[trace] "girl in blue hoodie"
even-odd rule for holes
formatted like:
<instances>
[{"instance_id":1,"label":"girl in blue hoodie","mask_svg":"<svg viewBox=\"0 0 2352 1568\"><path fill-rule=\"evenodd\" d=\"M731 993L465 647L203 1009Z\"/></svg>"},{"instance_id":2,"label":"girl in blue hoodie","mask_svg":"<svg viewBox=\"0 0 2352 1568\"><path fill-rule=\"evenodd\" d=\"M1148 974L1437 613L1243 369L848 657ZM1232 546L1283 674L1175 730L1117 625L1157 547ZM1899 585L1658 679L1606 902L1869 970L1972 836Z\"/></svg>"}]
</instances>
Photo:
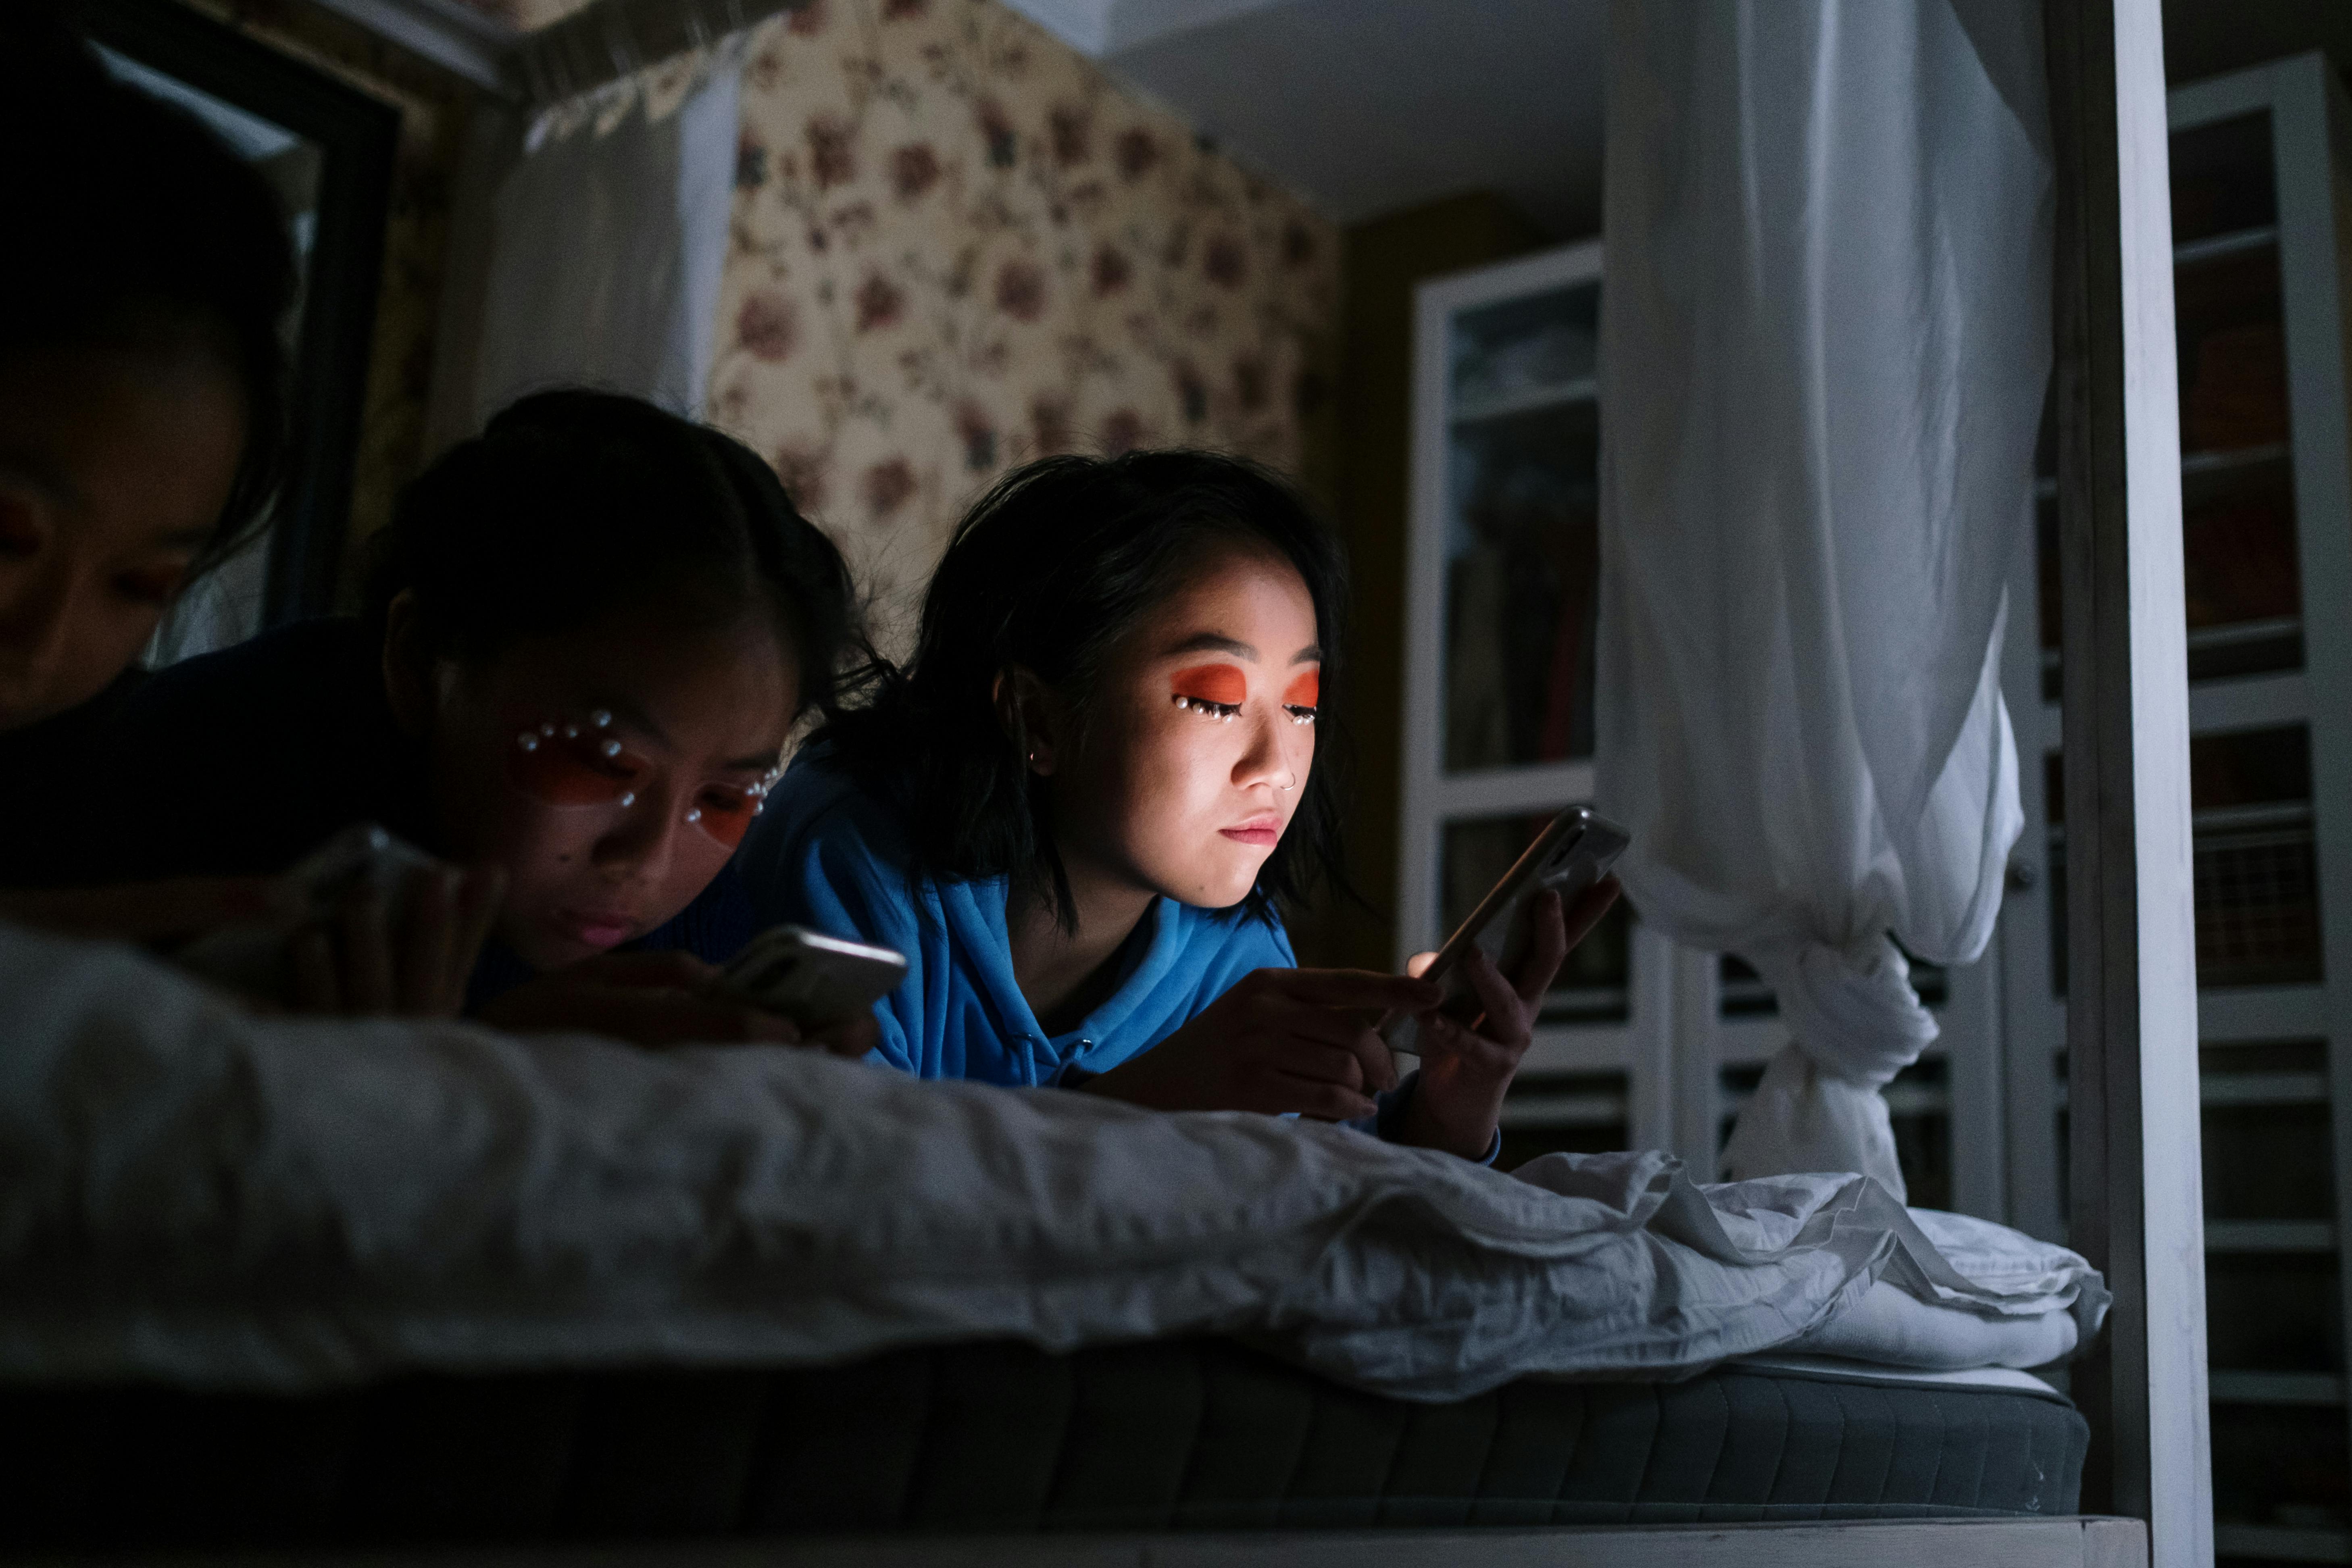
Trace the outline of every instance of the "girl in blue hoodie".
<instances>
[{"instance_id":1,"label":"girl in blue hoodie","mask_svg":"<svg viewBox=\"0 0 2352 1568\"><path fill-rule=\"evenodd\" d=\"M1537 1005L1569 948L1615 897L1609 883L1567 915L1547 898L1522 971L1507 979L1475 952L1466 971L1486 1011L1473 1023L1433 1014L1436 987L1406 976L1297 969L1277 910L1337 873L1339 805L1328 765L1318 766L1317 734L1336 677L1344 569L1337 546L1286 485L1254 464L1201 452L1141 452L1108 459L1050 458L1014 472L982 500L959 529L929 586L914 659L867 704L822 730L772 794L740 862L757 914L893 947L909 957L910 975L877 1006L880 1062L924 1077L1061 1086L1169 1110L1247 1110L1359 1123L1393 1139L1491 1160L1502 1097L1527 1047ZM1400 1084L1376 1027L1391 1013L1424 1013L1423 1069Z\"/></svg>"}]
</instances>

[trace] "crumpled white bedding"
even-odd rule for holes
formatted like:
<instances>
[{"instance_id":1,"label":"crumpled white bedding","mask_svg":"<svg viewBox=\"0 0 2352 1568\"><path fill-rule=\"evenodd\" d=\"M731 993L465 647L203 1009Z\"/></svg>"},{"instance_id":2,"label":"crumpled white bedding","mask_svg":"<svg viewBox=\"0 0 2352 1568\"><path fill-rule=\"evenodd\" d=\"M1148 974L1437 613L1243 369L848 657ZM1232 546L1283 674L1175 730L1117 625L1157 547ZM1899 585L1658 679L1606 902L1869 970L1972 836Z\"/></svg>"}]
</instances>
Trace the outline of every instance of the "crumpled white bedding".
<instances>
[{"instance_id":1,"label":"crumpled white bedding","mask_svg":"<svg viewBox=\"0 0 2352 1568\"><path fill-rule=\"evenodd\" d=\"M1333 1377L1410 1399L1459 1398L1522 1375L1665 1376L1776 1347L1923 1365L2046 1363L2096 1330L2108 1300L2096 1274L2074 1255L1975 1220L1904 1209L1864 1177L1798 1176L1697 1188L1666 1155L1546 1156L1510 1176L1342 1130L1247 1114L1160 1115L1078 1094L922 1082L813 1053L755 1047L650 1054L585 1037L520 1040L468 1026L255 1020L129 950L0 931L0 1378L52 1382L157 1378L201 1387L305 1389L400 1372L662 1363L778 1365L838 1360L902 1343L1013 1337L1049 1347L1193 1332L1241 1333Z\"/></svg>"}]
</instances>

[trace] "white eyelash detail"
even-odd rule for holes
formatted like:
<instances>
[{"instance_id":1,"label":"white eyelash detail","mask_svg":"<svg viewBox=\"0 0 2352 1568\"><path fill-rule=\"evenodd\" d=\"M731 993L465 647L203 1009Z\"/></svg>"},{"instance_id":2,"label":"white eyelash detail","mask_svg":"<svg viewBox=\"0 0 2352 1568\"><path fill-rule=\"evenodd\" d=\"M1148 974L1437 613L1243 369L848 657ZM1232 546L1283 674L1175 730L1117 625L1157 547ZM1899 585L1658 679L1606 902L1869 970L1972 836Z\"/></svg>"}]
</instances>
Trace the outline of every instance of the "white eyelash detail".
<instances>
[{"instance_id":1,"label":"white eyelash detail","mask_svg":"<svg viewBox=\"0 0 2352 1568\"><path fill-rule=\"evenodd\" d=\"M1174 694L1172 700L1178 708L1198 712L1219 721L1230 723L1238 716L1239 705L1213 703L1202 699L1192 698L1181 694Z\"/></svg>"}]
</instances>

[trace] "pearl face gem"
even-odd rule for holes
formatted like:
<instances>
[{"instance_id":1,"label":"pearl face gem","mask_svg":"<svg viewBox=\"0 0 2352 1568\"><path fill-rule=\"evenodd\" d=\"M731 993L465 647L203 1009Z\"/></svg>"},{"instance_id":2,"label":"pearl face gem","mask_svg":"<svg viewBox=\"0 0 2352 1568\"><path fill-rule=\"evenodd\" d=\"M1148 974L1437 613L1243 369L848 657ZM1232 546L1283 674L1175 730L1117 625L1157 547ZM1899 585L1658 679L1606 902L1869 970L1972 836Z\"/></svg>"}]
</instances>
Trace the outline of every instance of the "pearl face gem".
<instances>
[{"instance_id":1,"label":"pearl face gem","mask_svg":"<svg viewBox=\"0 0 2352 1568\"><path fill-rule=\"evenodd\" d=\"M602 709L592 711L589 716L591 724L597 729L608 728L612 722L613 717L610 711Z\"/></svg>"},{"instance_id":2,"label":"pearl face gem","mask_svg":"<svg viewBox=\"0 0 2352 1568\"><path fill-rule=\"evenodd\" d=\"M541 737L535 732L524 731L516 738L520 749L527 752L535 752L539 745Z\"/></svg>"},{"instance_id":3,"label":"pearl face gem","mask_svg":"<svg viewBox=\"0 0 2352 1568\"><path fill-rule=\"evenodd\" d=\"M607 739L601 742L599 750L607 758L618 756L623 750L622 743L616 739Z\"/></svg>"},{"instance_id":4,"label":"pearl face gem","mask_svg":"<svg viewBox=\"0 0 2352 1568\"><path fill-rule=\"evenodd\" d=\"M617 804L625 808L633 805L636 797L633 792L625 792L620 796Z\"/></svg>"},{"instance_id":5,"label":"pearl face gem","mask_svg":"<svg viewBox=\"0 0 2352 1568\"><path fill-rule=\"evenodd\" d=\"M576 739L581 734L578 725L568 724L563 727L562 733L568 739Z\"/></svg>"},{"instance_id":6,"label":"pearl face gem","mask_svg":"<svg viewBox=\"0 0 2352 1568\"><path fill-rule=\"evenodd\" d=\"M685 820L689 824L700 822L702 813L698 807L688 809L685 816Z\"/></svg>"}]
</instances>

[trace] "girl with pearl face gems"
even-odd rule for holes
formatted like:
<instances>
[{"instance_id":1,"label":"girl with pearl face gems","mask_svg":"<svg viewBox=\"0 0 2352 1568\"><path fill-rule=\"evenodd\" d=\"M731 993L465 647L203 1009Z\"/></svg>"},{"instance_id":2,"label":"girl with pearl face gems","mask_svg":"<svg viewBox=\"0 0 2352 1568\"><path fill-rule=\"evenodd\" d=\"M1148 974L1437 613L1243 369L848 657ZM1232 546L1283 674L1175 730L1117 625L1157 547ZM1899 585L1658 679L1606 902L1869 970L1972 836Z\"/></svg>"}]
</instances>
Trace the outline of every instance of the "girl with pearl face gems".
<instances>
[{"instance_id":1,"label":"girl with pearl face gems","mask_svg":"<svg viewBox=\"0 0 2352 1568\"><path fill-rule=\"evenodd\" d=\"M508 890L467 989L469 1012L511 1030L584 1028L639 1043L799 1039L796 1026L716 994L715 973L756 931L731 859L772 785L796 721L835 704L838 670L860 658L855 595L838 550L793 506L768 466L739 443L635 398L563 390L523 398L404 490L391 523L374 538L362 616L299 624L160 674L131 701L117 728L130 753L177 758L184 774L167 797L126 813L121 849L142 874L280 865L353 822L376 821L432 854L496 868ZM862 1053L871 1026L863 1021L821 1042Z\"/></svg>"},{"instance_id":2,"label":"girl with pearl face gems","mask_svg":"<svg viewBox=\"0 0 2352 1568\"><path fill-rule=\"evenodd\" d=\"M878 1007L881 1060L919 1075L1066 1086L1166 1110L1247 1110L1359 1122L1392 1138L1490 1158L1501 1094L1527 1046L1537 997L1613 890L1564 920L1554 900L1519 975L1473 968L1486 1010L1473 1025L1434 1019L1425 1069L1402 1086L1375 1029L1386 1014L1433 1006L1436 988L1403 975L1297 970L1277 910L1336 870L1338 813L1327 705L1338 681L1343 570L1334 545L1285 484L1249 463L1206 454L1173 452L1041 461L1005 479L961 525L929 587L915 658L870 707L835 721L785 776L747 845L745 873L762 914L896 947L913 961L908 980Z\"/></svg>"}]
</instances>

